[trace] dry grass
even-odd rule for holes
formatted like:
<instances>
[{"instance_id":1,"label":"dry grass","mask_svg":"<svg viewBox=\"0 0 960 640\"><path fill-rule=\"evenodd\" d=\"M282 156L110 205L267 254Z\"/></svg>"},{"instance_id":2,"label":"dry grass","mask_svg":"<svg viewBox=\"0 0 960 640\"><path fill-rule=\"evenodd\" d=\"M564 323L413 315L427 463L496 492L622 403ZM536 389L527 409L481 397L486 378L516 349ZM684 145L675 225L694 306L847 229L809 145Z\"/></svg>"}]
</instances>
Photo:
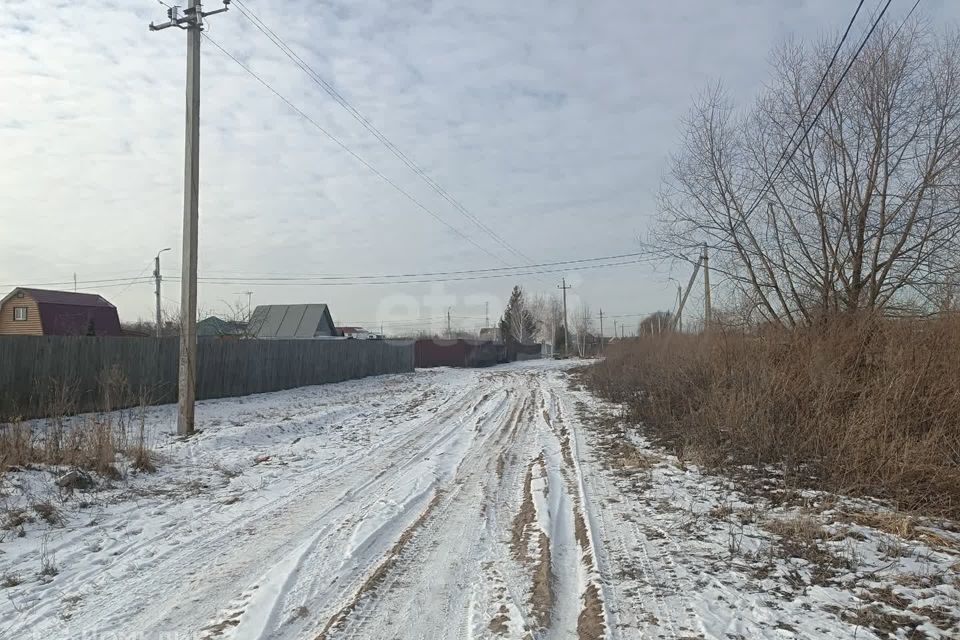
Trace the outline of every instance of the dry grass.
<instances>
[{"instance_id":1,"label":"dry grass","mask_svg":"<svg viewBox=\"0 0 960 640\"><path fill-rule=\"evenodd\" d=\"M91 415L73 419L63 416L28 422L15 421L8 423L0 423L0 477L8 471L43 465L78 468L94 472L104 477L115 479L120 476L117 466L118 454L128 457L133 469L148 472L155 471L152 453L147 442L144 404L139 409Z\"/></svg>"},{"instance_id":2,"label":"dry grass","mask_svg":"<svg viewBox=\"0 0 960 640\"><path fill-rule=\"evenodd\" d=\"M749 332L718 329L709 335L649 336L611 346L604 361L584 371L584 382L599 394L625 405L631 419L646 424L652 436L672 447L679 457L711 467L773 464L782 467L787 485L813 484L821 488L853 494L880 496L894 501L898 508L954 517L960 516L960 321L958 316L927 320L895 320L864 316L839 318L821 326L790 331L770 328Z\"/></svg>"}]
</instances>

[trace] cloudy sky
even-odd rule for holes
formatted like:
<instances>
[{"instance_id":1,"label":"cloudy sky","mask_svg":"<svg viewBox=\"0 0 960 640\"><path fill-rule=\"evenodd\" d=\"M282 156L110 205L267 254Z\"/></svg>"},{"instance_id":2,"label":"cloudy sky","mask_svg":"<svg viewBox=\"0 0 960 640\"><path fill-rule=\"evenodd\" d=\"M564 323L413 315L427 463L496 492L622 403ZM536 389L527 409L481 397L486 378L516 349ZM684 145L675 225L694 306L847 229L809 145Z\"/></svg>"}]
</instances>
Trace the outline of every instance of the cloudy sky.
<instances>
[{"instance_id":1,"label":"cloudy sky","mask_svg":"<svg viewBox=\"0 0 960 640\"><path fill-rule=\"evenodd\" d=\"M471 214L525 257L517 257L435 192L283 54L236 9L211 18L209 36L312 119L310 123L211 44L203 42L200 239L200 278L223 278L200 283L200 306L215 312L247 301L242 291L252 291L253 303L330 302L337 324L385 324L387 330L442 317L450 306L454 325L469 329L483 324L487 301L496 317L515 282L530 292L554 292L563 275L573 287L570 299L635 325L633 315L672 306L676 279L686 280L688 273L645 263L590 270L436 283L330 285L322 281L264 280L339 275L353 276L460 271L633 253L655 215L658 185L691 98L711 80L720 80L746 104L768 76L767 55L772 45L789 36L810 39L835 36L853 13L855 0L508 1L504 0L251 0L243 2L364 116ZM73 277L118 305L122 319L150 318L153 306L152 269L152 257L163 247L164 308L177 309L182 212L185 33L175 29L149 33L147 23L165 20L165 8L155 0L4 0L0 20L0 286L34 284L71 289ZM922 0L919 13L936 24L960 20L960 2ZM321 126L410 196L405 196L316 128ZM913 1L893 0L891 20L905 16ZM863 13L852 33L865 33L868 15Z\"/></svg>"}]
</instances>

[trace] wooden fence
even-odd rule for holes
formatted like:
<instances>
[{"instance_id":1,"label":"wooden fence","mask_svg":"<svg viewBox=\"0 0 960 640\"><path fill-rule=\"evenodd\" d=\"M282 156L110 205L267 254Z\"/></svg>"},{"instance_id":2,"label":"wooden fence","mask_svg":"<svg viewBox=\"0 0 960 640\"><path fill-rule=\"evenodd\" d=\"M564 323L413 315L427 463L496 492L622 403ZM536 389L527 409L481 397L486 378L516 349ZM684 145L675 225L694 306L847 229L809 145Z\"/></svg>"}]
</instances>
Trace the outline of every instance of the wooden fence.
<instances>
[{"instance_id":1,"label":"wooden fence","mask_svg":"<svg viewBox=\"0 0 960 640\"><path fill-rule=\"evenodd\" d=\"M160 404L176 402L179 347L179 338L60 337L0 336L0 421L16 417L25 418L113 409L142 403ZM413 343L378 340L248 340L200 339L198 348L197 397L203 399L238 396L341 381L375 375L413 371Z\"/></svg>"}]
</instances>

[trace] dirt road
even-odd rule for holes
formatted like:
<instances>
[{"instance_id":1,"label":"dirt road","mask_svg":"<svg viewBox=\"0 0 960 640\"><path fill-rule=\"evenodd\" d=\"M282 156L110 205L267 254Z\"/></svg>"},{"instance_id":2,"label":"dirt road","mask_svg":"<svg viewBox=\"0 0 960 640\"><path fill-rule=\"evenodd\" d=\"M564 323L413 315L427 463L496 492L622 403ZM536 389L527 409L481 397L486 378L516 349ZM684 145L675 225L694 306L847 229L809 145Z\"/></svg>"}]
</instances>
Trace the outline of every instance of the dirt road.
<instances>
[{"instance_id":1,"label":"dirt road","mask_svg":"<svg viewBox=\"0 0 960 640\"><path fill-rule=\"evenodd\" d=\"M863 610L849 583L852 570L870 580L912 567L892 565L876 551L874 532L862 527L838 544L853 545L859 566L843 565L834 584L812 565L774 557L778 540L763 528L759 498L738 495L722 478L708 476L618 430L587 392L573 388L564 364L543 361L479 370L432 370L202 404L199 409L200 435L185 441L169 435L174 407L152 408L145 420L155 439L159 472L134 476L91 495L62 499L63 526L32 525L0 545L0 575L18 578L0 602L0 638L274 639L552 639L877 637L843 612ZM32 495L51 482L42 471L23 471L14 482L34 481ZM38 575L37 567L52 557L56 575ZM928 549L926 556L947 567L954 560ZM915 596L937 603L939 586Z\"/></svg>"}]
</instances>

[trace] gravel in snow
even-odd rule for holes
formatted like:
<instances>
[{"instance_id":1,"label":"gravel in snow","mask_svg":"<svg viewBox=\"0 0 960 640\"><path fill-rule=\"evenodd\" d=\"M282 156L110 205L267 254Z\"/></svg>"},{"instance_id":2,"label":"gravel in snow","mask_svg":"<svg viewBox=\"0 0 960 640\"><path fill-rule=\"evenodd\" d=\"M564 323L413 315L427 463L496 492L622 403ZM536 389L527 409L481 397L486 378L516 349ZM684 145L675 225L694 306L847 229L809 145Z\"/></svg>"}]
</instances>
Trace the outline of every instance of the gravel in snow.
<instances>
[{"instance_id":1,"label":"gravel in snow","mask_svg":"<svg viewBox=\"0 0 960 640\"><path fill-rule=\"evenodd\" d=\"M946 522L937 526L887 513L881 505L804 492L758 491L701 472L651 445L617 419L616 409L571 386L565 364L543 360L480 370L432 370L199 404L199 435L184 441L172 435L174 406L148 408L145 420L159 463L155 474L126 472L124 479L68 495L55 487L56 470L38 469L6 474L0 486L0 507L9 511L48 501L58 509L52 524L39 517L0 533L0 638L176 638L183 639L492 638L593 640L603 638L957 638L959 538Z\"/></svg>"}]
</instances>

